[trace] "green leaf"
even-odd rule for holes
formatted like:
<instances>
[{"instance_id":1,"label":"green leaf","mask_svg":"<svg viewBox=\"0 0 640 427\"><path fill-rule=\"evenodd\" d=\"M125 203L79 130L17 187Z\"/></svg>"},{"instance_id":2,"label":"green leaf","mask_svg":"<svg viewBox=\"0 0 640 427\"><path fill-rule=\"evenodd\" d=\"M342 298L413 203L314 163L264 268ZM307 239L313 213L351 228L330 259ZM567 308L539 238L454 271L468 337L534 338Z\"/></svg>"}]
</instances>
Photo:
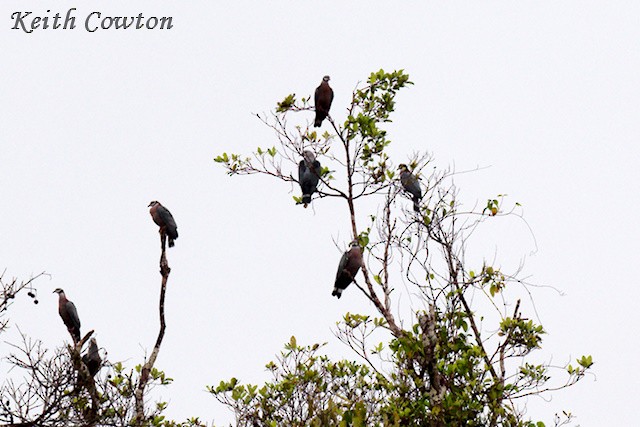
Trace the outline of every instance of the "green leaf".
<instances>
[{"instance_id":1,"label":"green leaf","mask_svg":"<svg viewBox=\"0 0 640 427\"><path fill-rule=\"evenodd\" d=\"M585 368L588 368L592 366L593 364L593 360L591 355L587 356L583 356L579 359L577 361L579 365Z\"/></svg>"},{"instance_id":2,"label":"green leaf","mask_svg":"<svg viewBox=\"0 0 640 427\"><path fill-rule=\"evenodd\" d=\"M226 152L214 158L214 161L218 163L228 163L229 161L229 157L227 153Z\"/></svg>"},{"instance_id":3,"label":"green leaf","mask_svg":"<svg viewBox=\"0 0 640 427\"><path fill-rule=\"evenodd\" d=\"M295 94L290 94L282 101L277 103L276 112L282 113L287 111L291 109L294 105L296 101L295 98Z\"/></svg>"}]
</instances>

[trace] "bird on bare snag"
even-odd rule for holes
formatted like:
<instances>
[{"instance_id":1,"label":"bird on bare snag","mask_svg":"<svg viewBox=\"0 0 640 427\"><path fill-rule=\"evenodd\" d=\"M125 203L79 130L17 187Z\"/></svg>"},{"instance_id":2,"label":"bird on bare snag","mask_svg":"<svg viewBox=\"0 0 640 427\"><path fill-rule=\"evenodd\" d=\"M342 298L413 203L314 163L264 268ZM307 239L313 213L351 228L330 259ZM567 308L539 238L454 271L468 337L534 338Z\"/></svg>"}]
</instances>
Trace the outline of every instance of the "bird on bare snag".
<instances>
[{"instance_id":1,"label":"bird on bare snag","mask_svg":"<svg viewBox=\"0 0 640 427\"><path fill-rule=\"evenodd\" d=\"M419 182L415 175L412 174L408 169L407 165L401 163L398 168L401 172L400 173L400 181L403 187L407 192L411 194L413 202L413 208L415 212L420 212L419 203L420 199L422 198L422 194Z\"/></svg>"},{"instance_id":2,"label":"bird on bare snag","mask_svg":"<svg viewBox=\"0 0 640 427\"><path fill-rule=\"evenodd\" d=\"M321 168L320 162L316 160L314 153L310 151L306 150L303 153L303 160L300 161L299 166L299 182L302 192L302 202L305 208L311 201L311 197L314 192L316 192L320 176Z\"/></svg>"},{"instance_id":3,"label":"bird on bare snag","mask_svg":"<svg viewBox=\"0 0 640 427\"><path fill-rule=\"evenodd\" d=\"M350 249L343 254L340 261L333 289L332 296L340 298L342 293L354 279L357 273L363 264L362 251L357 239L354 239L350 245Z\"/></svg>"},{"instance_id":4,"label":"bird on bare snag","mask_svg":"<svg viewBox=\"0 0 640 427\"><path fill-rule=\"evenodd\" d=\"M323 121L327 116L329 112L334 95L332 88L328 84L330 77L325 75L320 85L316 88L314 98L316 115L315 118L314 127L320 127Z\"/></svg>"},{"instance_id":5,"label":"bird on bare snag","mask_svg":"<svg viewBox=\"0 0 640 427\"><path fill-rule=\"evenodd\" d=\"M65 293L61 288L58 288L52 292L59 294L59 303L58 308L59 314L72 337L75 345L80 339L80 320L75 305L67 299Z\"/></svg>"},{"instance_id":6,"label":"bird on bare snag","mask_svg":"<svg viewBox=\"0 0 640 427\"><path fill-rule=\"evenodd\" d=\"M88 351L82 358L83 363L85 364L89 372L92 377L100 370L102 361L101 357L100 357L96 339L95 338L91 338L89 345Z\"/></svg>"},{"instance_id":7,"label":"bird on bare snag","mask_svg":"<svg viewBox=\"0 0 640 427\"><path fill-rule=\"evenodd\" d=\"M157 201L153 201L148 205L150 208L150 214L155 222L160 228L159 232L163 235L168 236L168 243L169 247L174 247L174 240L178 238L177 225L170 211L167 209Z\"/></svg>"}]
</instances>

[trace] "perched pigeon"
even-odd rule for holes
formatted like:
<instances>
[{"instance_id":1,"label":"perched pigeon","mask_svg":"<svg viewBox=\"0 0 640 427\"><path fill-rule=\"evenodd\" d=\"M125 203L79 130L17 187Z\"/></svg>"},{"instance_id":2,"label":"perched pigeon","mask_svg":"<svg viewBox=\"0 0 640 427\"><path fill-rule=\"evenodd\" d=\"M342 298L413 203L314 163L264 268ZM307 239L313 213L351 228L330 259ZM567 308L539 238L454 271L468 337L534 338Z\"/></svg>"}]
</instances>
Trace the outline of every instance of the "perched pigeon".
<instances>
[{"instance_id":1,"label":"perched pigeon","mask_svg":"<svg viewBox=\"0 0 640 427\"><path fill-rule=\"evenodd\" d=\"M86 365L89 372L92 377L100 370L102 361L101 357L100 357L96 339L95 338L91 338L88 350L86 354L82 358L84 364Z\"/></svg>"},{"instance_id":2,"label":"perched pigeon","mask_svg":"<svg viewBox=\"0 0 640 427\"><path fill-rule=\"evenodd\" d=\"M311 151L305 150L303 153L303 160L300 161L299 166L299 182L302 192L302 199L305 209L311 201L311 196L317 189L321 168L320 162L315 159L315 155Z\"/></svg>"},{"instance_id":3,"label":"perched pigeon","mask_svg":"<svg viewBox=\"0 0 640 427\"><path fill-rule=\"evenodd\" d=\"M418 179L410 172L405 164L400 164L398 168L401 172L400 173L400 180L403 187L406 191L412 195L413 205L414 211L418 212L420 211L419 204L422 194Z\"/></svg>"},{"instance_id":4,"label":"perched pigeon","mask_svg":"<svg viewBox=\"0 0 640 427\"><path fill-rule=\"evenodd\" d=\"M362 264L362 250L357 240L353 240L350 245L350 249L343 254L340 261L333 290L332 295L340 298L342 293L354 279Z\"/></svg>"},{"instance_id":5,"label":"perched pigeon","mask_svg":"<svg viewBox=\"0 0 640 427\"><path fill-rule=\"evenodd\" d=\"M148 205L150 208L150 213L154 221L160 228L160 233L168 236L169 247L174 247L174 240L178 238L177 226L175 221L169 210L167 209L157 201L153 201Z\"/></svg>"},{"instance_id":6,"label":"perched pigeon","mask_svg":"<svg viewBox=\"0 0 640 427\"><path fill-rule=\"evenodd\" d=\"M81 339L80 330L81 325L75 305L67 299L63 290L58 288L52 292L59 294L59 314L72 337L75 345Z\"/></svg>"},{"instance_id":7,"label":"perched pigeon","mask_svg":"<svg viewBox=\"0 0 640 427\"><path fill-rule=\"evenodd\" d=\"M316 115L315 118L314 127L320 127L323 121L327 116L329 112L334 95L332 90L328 83L330 76L326 75L321 83L316 89L314 98Z\"/></svg>"}]
</instances>

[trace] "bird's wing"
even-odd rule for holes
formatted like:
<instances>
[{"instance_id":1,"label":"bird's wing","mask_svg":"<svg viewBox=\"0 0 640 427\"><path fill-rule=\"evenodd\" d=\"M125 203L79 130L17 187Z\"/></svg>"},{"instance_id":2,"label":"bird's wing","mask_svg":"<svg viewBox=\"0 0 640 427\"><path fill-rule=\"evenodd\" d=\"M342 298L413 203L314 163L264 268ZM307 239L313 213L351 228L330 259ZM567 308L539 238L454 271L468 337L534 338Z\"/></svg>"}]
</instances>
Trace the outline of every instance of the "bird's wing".
<instances>
[{"instance_id":1,"label":"bird's wing","mask_svg":"<svg viewBox=\"0 0 640 427\"><path fill-rule=\"evenodd\" d=\"M410 174L409 183L408 188L409 186L409 192L413 195L418 198L421 198L421 188L418 180L416 176L412 174Z\"/></svg>"},{"instance_id":2,"label":"bird's wing","mask_svg":"<svg viewBox=\"0 0 640 427\"><path fill-rule=\"evenodd\" d=\"M319 89L319 93L317 105L319 103L321 108L327 115L330 109L333 98L333 91L329 85L324 81ZM315 106L318 108L318 105Z\"/></svg>"},{"instance_id":3,"label":"bird's wing","mask_svg":"<svg viewBox=\"0 0 640 427\"><path fill-rule=\"evenodd\" d=\"M400 174L400 180L404 188L406 189L409 187L410 183L410 179L411 175L407 170L403 170Z\"/></svg>"},{"instance_id":4,"label":"bird's wing","mask_svg":"<svg viewBox=\"0 0 640 427\"><path fill-rule=\"evenodd\" d=\"M95 341L91 341L88 353L90 359L98 361L102 360L101 359L99 354L99 350L96 342Z\"/></svg>"},{"instance_id":5,"label":"bird's wing","mask_svg":"<svg viewBox=\"0 0 640 427\"><path fill-rule=\"evenodd\" d=\"M173 217L169 210L163 206L158 206L157 211L159 216L166 227L171 228L177 228L177 226Z\"/></svg>"},{"instance_id":6,"label":"bird's wing","mask_svg":"<svg viewBox=\"0 0 640 427\"><path fill-rule=\"evenodd\" d=\"M319 161L314 161L313 166L313 170L311 171L313 186L316 188L320 179L321 171L321 165Z\"/></svg>"},{"instance_id":7,"label":"bird's wing","mask_svg":"<svg viewBox=\"0 0 640 427\"><path fill-rule=\"evenodd\" d=\"M79 330L81 326L80 320L75 306L72 301L67 301L65 308L69 316L69 318L74 327L78 329Z\"/></svg>"},{"instance_id":8,"label":"bird's wing","mask_svg":"<svg viewBox=\"0 0 640 427\"><path fill-rule=\"evenodd\" d=\"M341 275L345 267L347 266L349 257L349 253L348 251L344 253L343 254L340 260L336 277L336 279Z\"/></svg>"},{"instance_id":9,"label":"bird's wing","mask_svg":"<svg viewBox=\"0 0 640 427\"><path fill-rule=\"evenodd\" d=\"M304 175L306 171L306 167L305 162L304 160L301 160L299 164L299 169L298 167L299 176L298 174L299 180L299 182L302 182L303 178Z\"/></svg>"},{"instance_id":10,"label":"bird's wing","mask_svg":"<svg viewBox=\"0 0 640 427\"><path fill-rule=\"evenodd\" d=\"M403 171L400 175L400 179L404 189L413 195L419 197L421 193L421 189L418 180L415 175L414 175L408 171Z\"/></svg>"}]
</instances>

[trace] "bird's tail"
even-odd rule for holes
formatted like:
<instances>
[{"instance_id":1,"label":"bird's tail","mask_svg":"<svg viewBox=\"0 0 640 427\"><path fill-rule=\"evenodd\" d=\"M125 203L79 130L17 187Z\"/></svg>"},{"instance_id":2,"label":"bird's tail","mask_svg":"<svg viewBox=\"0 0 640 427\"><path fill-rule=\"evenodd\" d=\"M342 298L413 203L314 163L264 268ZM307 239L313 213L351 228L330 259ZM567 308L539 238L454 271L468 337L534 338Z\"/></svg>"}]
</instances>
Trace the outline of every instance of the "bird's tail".
<instances>
[{"instance_id":1,"label":"bird's tail","mask_svg":"<svg viewBox=\"0 0 640 427\"><path fill-rule=\"evenodd\" d=\"M324 113L317 110L316 109L316 114L314 123L314 127L320 127L323 121L327 116L328 115Z\"/></svg>"},{"instance_id":2,"label":"bird's tail","mask_svg":"<svg viewBox=\"0 0 640 427\"><path fill-rule=\"evenodd\" d=\"M417 212L420 212L420 196L419 198L416 194L414 197L413 195L413 210Z\"/></svg>"},{"instance_id":3,"label":"bird's tail","mask_svg":"<svg viewBox=\"0 0 640 427\"><path fill-rule=\"evenodd\" d=\"M174 239L170 238L168 240L168 246L170 247L174 247Z\"/></svg>"},{"instance_id":4,"label":"bird's tail","mask_svg":"<svg viewBox=\"0 0 640 427\"><path fill-rule=\"evenodd\" d=\"M335 287L332 293L332 296L336 296L338 299L340 298L342 293L342 289L336 288Z\"/></svg>"}]
</instances>

